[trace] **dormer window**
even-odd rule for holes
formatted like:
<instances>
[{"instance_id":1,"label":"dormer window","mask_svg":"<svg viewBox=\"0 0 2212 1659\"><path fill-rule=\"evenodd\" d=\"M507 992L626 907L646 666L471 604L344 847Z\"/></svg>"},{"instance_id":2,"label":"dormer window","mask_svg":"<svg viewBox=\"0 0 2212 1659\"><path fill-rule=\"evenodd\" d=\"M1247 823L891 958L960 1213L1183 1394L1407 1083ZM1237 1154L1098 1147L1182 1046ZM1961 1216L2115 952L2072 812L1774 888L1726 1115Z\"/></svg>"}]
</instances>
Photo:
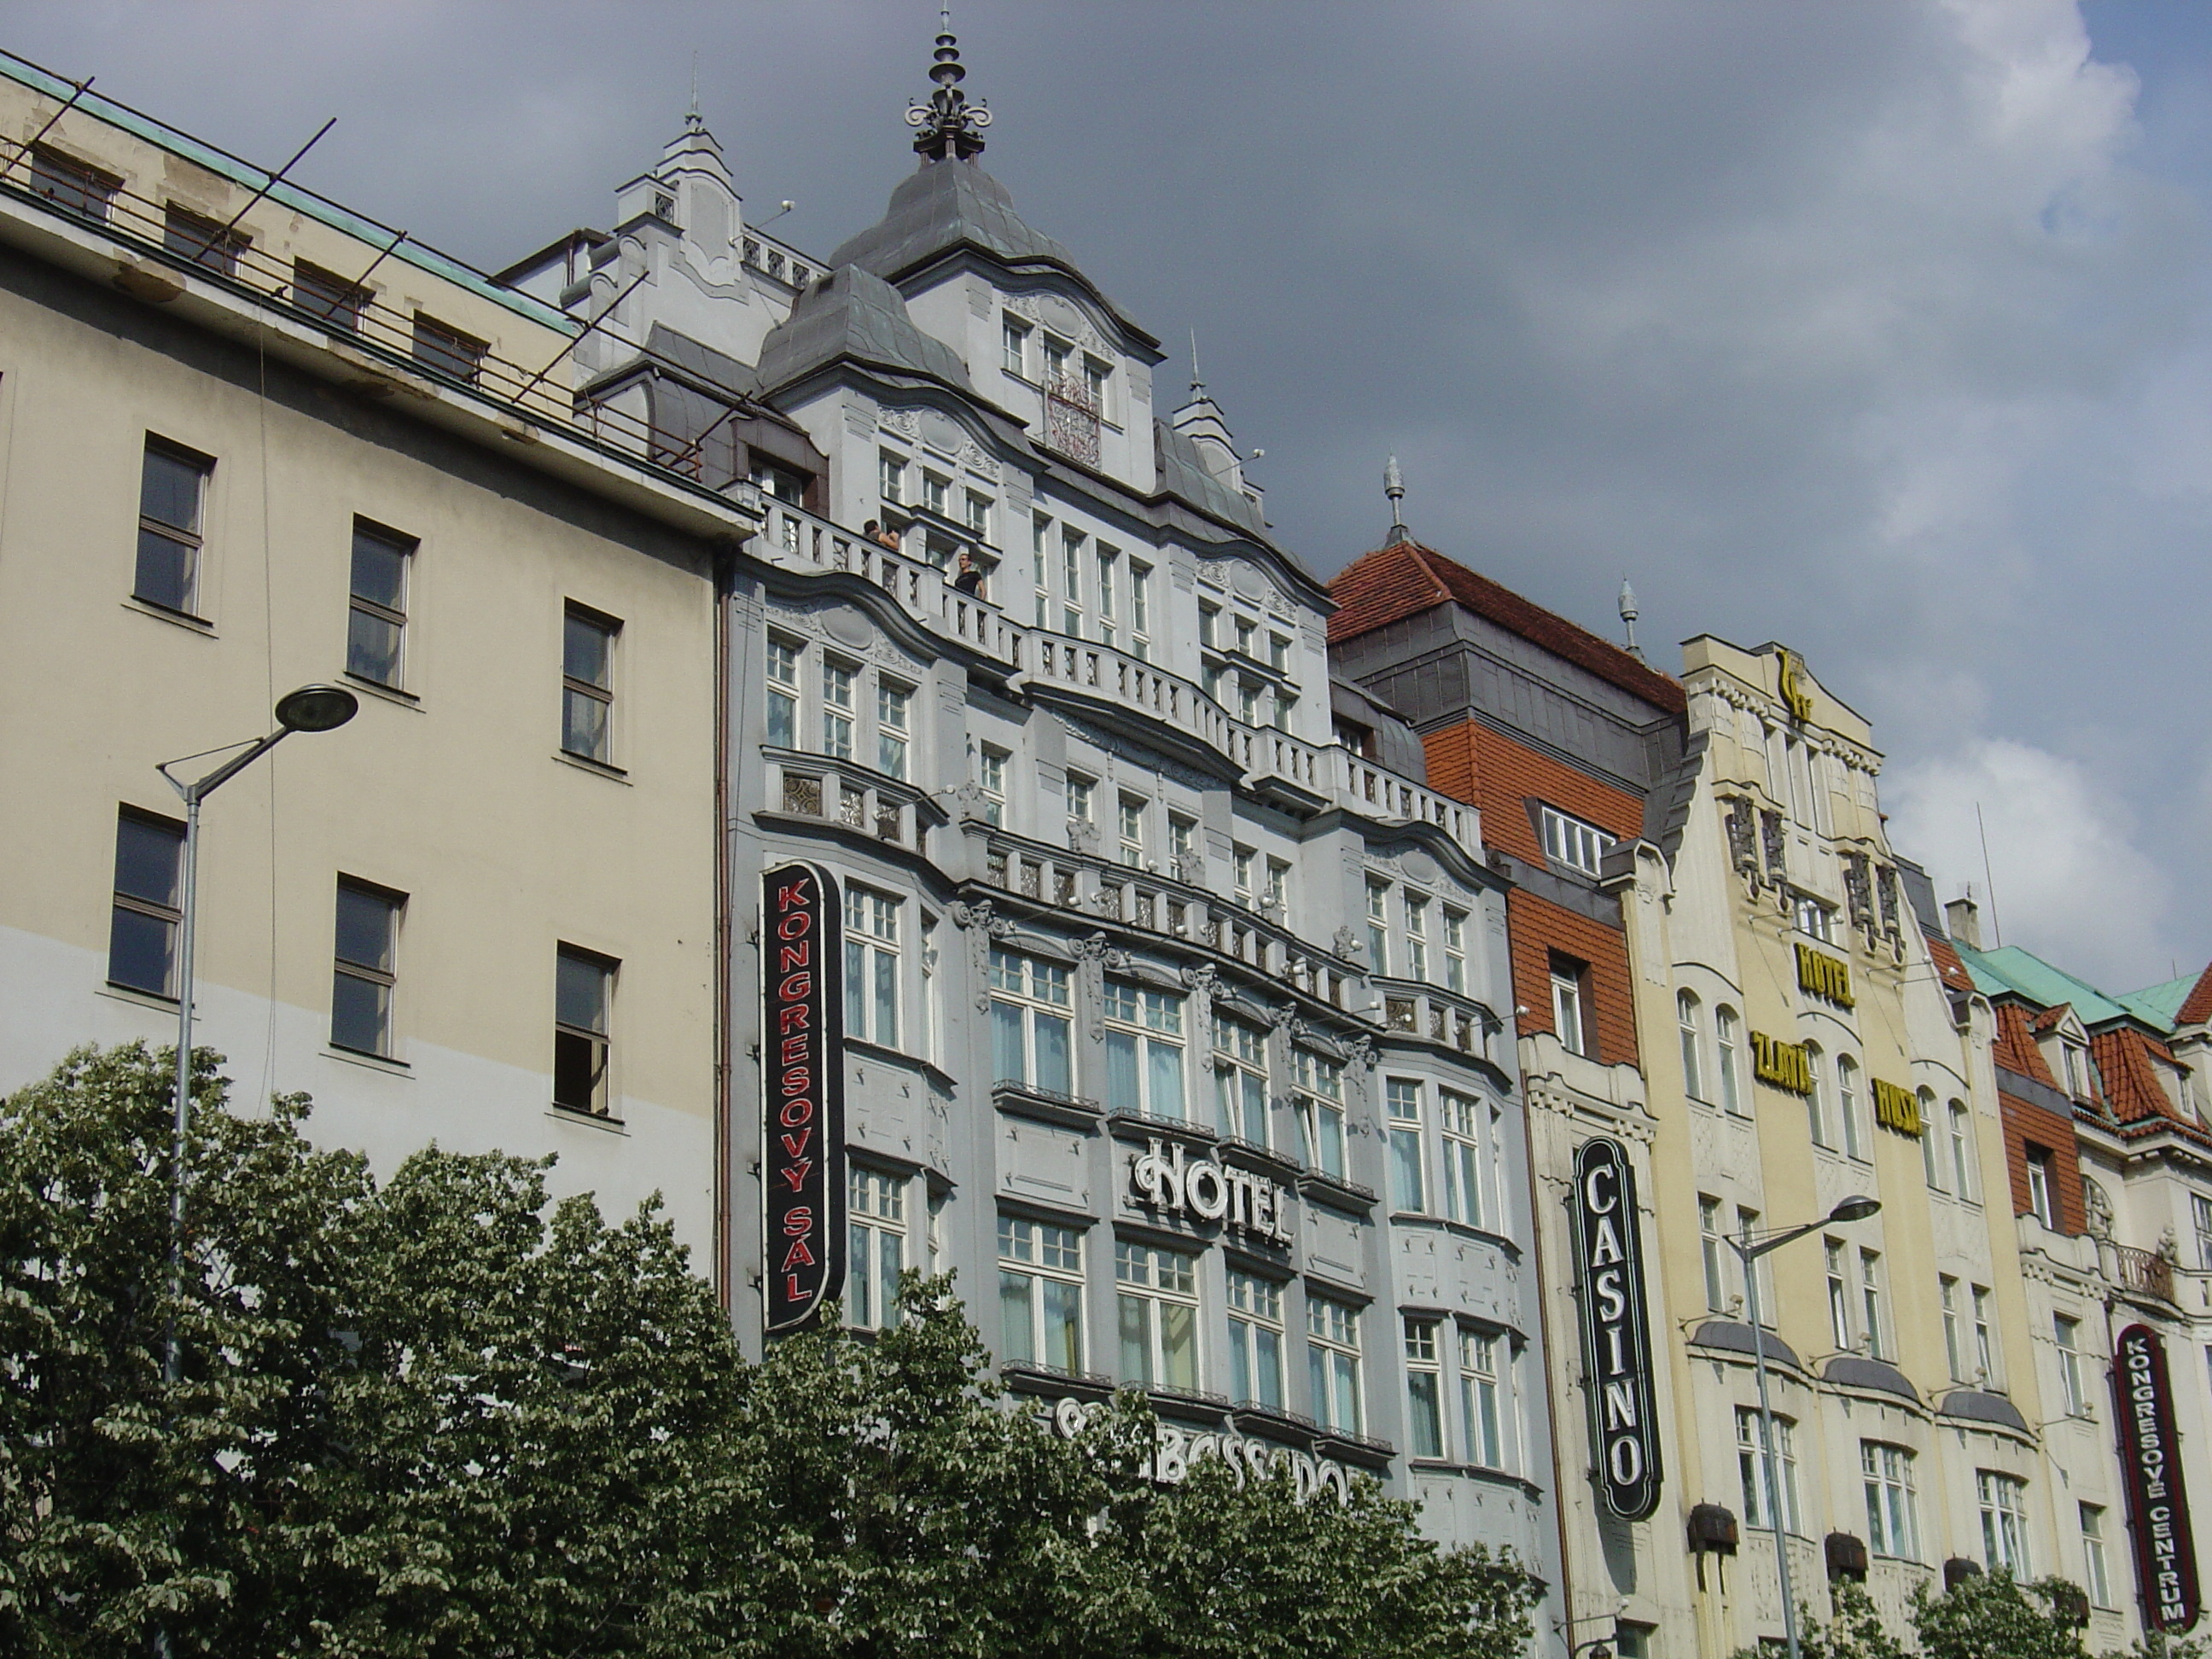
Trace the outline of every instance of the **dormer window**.
<instances>
[{"instance_id":1,"label":"dormer window","mask_svg":"<svg viewBox=\"0 0 2212 1659\"><path fill-rule=\"evenodd\" d=\"M1547 806L1540 808L1541 837L1547 859L1593 876L1599 874L1603 855L1614 839L1591 825Z\"/></svg>"},{"instance_id":2,"label":"dormer window","mask_svg":"<svg viewBox=\"0 0 2212 1659\"><path fill-rule=\"evenodd\" d=\"M2065 1085L2068 1094L2077 1100L2089 1098L2086 1059L2082 1046L2070 1041L2061 1040Z\"/></svg>"}]
</instances>

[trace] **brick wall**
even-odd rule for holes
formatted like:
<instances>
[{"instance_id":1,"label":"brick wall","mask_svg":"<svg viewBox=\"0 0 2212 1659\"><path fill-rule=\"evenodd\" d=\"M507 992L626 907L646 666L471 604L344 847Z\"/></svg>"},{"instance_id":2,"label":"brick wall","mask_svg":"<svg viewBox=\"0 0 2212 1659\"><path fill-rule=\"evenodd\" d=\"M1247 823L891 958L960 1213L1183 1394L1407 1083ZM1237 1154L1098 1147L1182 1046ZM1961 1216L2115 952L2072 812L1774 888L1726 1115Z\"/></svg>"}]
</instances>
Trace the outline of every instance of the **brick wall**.
<instances>
[{"instance_id":1,"label":"brick wall","mask_svg":"<svg viewBox=\"0 0 2212 1659\"><path fill-rule=\"evenodd\" d=\"M1517 888L1508 894L1508 921L1516 1002L1528 1012L1519 1017L1519 1029L1525 1032L1554 1032L1551 989L1551 953L1555 951L1590 964L1585 984L1589 1023L1594 1027L1595 1058L1607 1064L1638 1061L1626 941L1623 933Z\"/></svg>"},{"instance_id":2,"label":"brick wall","mask_svg":"<svg viewBox=\"0 0 2212 1659\"><path fill-rule=\"evenodd\" d=\"M1526 804L1530 799L1540 799L1625 840L1642 833L1643 807L1638 796L1599 781L1581 770L1523 745L1479 722L1469 721L1428 733L1423 738L1430 787L1476 805L1482 813L1485 841L1534 863L1545 861Z\"/></svg>"},{"instance_id":3,"label":"brick wall","mask_svg":"<svg viewBox=\"0 0 2212 1659\"><path fill-rule=\"evenodd\" d=\"M1999 1094L2008 1168L2014 1214L2032 1213L2027 1171L2027 1149L2031 1144L2048 1151L2060 1232L2075 1237L2087 1231L2078 1150L2072 1120L2008 1093L2001 1086Z\"/></svg>"}]
</instances>

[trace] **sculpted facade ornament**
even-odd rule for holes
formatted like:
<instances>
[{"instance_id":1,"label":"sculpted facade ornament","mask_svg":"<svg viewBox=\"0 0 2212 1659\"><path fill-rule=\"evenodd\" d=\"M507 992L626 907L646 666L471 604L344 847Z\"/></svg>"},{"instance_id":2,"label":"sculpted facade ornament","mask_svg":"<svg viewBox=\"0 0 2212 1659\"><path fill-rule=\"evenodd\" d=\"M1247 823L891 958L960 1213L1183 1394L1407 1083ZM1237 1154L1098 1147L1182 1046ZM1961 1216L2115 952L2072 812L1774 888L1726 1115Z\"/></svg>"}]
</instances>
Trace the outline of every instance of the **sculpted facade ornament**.
<instances>
[{"instance_id":1,"label":"sculpted facade ornament","mask_svg":"<svg viewBox=\"0 0 2212 1659\"><path fill-rule=\"evenodd\" d=\"M991 939L1009 938L1016 930L1012 921L996 916L991 900L982 900L973 903L956 902L948 907L947 912L956 927L969 933L974 981L977 988L975 1005L979 1013L990 1012L988 959Z\"/></svg>"}]
</instances>

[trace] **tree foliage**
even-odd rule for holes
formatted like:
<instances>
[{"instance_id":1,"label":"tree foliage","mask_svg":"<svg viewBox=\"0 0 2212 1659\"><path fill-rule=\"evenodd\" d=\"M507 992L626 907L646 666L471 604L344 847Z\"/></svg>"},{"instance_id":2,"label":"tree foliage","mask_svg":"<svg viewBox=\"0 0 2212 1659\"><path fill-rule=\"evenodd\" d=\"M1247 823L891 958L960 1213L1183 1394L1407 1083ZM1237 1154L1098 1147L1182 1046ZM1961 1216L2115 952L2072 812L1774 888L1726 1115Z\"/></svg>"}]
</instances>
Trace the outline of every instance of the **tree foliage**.
<instances>
[{"instance_id":1,"label":"tree foliage","mask_svg":"<svg viewBox=\"0 0 2212 1659\"><path fill-rule=\"evenodd\" d=\"M2055 1577L2023 1584L2003 1569L1966 1577L1948 1592L1935 1593L1926 1583L1914 1588L1910 1615L1923 1659L2089 1659L2088 1650L2068 1609L2087 1607L2078 1587ZM1832 1587L1835 1616L1829 1625L1809 1622L1800 1642L1805 1659L1906 1659L1906 1649L1882 1624L1872 1599L1862 1584L1841 1580ZM2155 1636L2103 1659L2202 1659L2201 1643Z\"/></svg>"},{"instance_id":2,"label":"tree foliage","mask_svg":"<svg viewBox=\"0 0 2212 1659\"><path fill-rule=\"evenodd\" d=\"M1511 1560L1440 1550L1418 1534L1413 1510L1364 1482L1350 1504L1294 1501L1286 1479L1243 1479L1218 1462L1167 1488L1146 1475L1154 1426L1141 1398L1119 1400L1067 1441L1000 1389L946 1280L905 1286L901 1324L871 1342L831 1329L787 1340L752 1366L654 1206L610 1225L586 1198L548 1205L543 1162L424 1151L379 1185L356 1156L312 1148L299 1097L253 1117L228 1110L215 1055L198 1054L184 1270L173 1295L168 1266L169 1059L137 1047L82 1054L0 1106L0 1650L73 1656L143 1654L157 1628L177 1655L299 1651L365 1656L986 1656L1504 1659L1526 1646L1535 1587ZM166 1336L173 1328L185 1360L179 1382L163 1382Z\"/></svg>"}]
</instances>

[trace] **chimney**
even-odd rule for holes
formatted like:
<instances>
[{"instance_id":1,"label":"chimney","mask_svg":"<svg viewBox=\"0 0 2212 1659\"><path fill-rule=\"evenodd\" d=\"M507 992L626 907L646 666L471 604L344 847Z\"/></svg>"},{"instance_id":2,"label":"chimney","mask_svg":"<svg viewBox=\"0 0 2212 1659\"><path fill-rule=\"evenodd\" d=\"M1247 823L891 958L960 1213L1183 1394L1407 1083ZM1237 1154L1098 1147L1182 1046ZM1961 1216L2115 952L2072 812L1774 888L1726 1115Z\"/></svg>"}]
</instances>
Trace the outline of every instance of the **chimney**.
<instances>
[{"instance_id":1,"label":"chimney","mask_svg":"<svg viewBox=\"0 0 2212 1659\"><path fill-rule=\"evenodd\" d=\"M1983 948L1978 907L1968 889L1966 894L1945 904L1944 912L1948 932L1954 939L1978 951Z\"/></svg>"}]
</instances>

